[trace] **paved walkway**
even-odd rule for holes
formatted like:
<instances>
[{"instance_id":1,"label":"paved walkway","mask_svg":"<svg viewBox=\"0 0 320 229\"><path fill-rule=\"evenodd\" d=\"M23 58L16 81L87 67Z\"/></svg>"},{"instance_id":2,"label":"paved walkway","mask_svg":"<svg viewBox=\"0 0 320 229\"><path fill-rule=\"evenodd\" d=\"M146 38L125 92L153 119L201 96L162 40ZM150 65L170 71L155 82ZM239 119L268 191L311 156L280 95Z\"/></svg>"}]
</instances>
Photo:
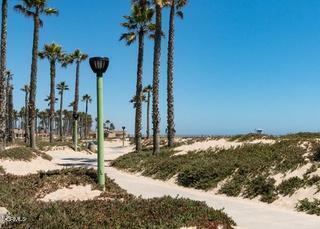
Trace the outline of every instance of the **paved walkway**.
<instances>
[{"instance_id":1,"label":"paved walkway","mask_svg":"<svg viewBox=\"0 0 320 229\"><path fill-rule=\"evenodd\" d=\"M106 170L108 176L115 180L115 182L130 193L144 198L161 197L166 195L174 197L178 196L206 202L210 206L216 209L220 209L224 208L226 213L234 219L240 229L320 229L320 217L281 209L266 204L251 202L248 200L243 200L215 195L202 191L186 188L145 177L126 173L107 166Z\"/></svg>"}]
</instances>

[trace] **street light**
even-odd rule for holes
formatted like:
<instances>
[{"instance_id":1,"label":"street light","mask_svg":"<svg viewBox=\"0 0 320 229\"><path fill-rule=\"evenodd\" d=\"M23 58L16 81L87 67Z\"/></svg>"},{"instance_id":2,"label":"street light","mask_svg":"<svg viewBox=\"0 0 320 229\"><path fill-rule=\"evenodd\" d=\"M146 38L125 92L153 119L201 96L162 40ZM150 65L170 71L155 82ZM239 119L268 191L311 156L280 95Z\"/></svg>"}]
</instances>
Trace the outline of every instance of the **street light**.
<instances>
[{"instance_id":1,"label":"street light","mask_svg":"<svg viewBox=\"0 0 320 229\"><path fill-rule=\"evenodd\" d=\"M75 113L73 113L74 123L74 134L73 132L74 136L73 135L74 139L74 149L77 153L77 149L78 141L77 143L78 139L78 132L77 134L78 128L78 121L77 121L79 117L79 114Z\"/></svg>"},{"instance_id":2,"label":"street light","mask_svg":"<svg viewBox=\"0 0 320 229\"><path fill-rule=\"evenodd\" d=\"M123 132L123 146L124 148L125 138L125 126L122 126Z\"/></svg>"},{"instance_id":3,"label":"street light","mask_svg":"<svg viewBox=\"0 0 320 229\"><path fill-rule=\"evenodd\" d=\"M103 116L103 75L106 71L109 65L109 59L105 57L94 57L89 59L89 63L91 68L94 73L96 73L97 79L97 110L98 122L97 120L98 128L98 136L97 140L98 144L98 182L100 186L104 191L105 187L105 182L104 161L104 137Z\"/></svg>"}]
</instances>

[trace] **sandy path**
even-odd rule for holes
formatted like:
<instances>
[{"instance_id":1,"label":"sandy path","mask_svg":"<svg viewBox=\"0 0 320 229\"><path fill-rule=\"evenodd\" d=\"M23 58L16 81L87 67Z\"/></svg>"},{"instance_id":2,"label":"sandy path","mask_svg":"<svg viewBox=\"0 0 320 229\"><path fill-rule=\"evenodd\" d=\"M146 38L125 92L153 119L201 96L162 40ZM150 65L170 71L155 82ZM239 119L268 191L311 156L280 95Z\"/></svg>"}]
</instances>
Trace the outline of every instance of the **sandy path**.
<instances>
[{"instance_id":1,"label":"sandy path","mask_svg":"<svg viewBox=\"0 0 320 229\"><path fill-rule=\"evenodd\" d=\"M202 191L191 189L149 178L126 173L110 167L107 167L107 175L111 178L124 189L137 196L141 195L144 198L160 197L166 195L174 197L178 196L206 202L210 206L219 209L224 208L226 213L232 217L241 229L245 228L260 229L315 229L319 228L320 222L320 217L308 215L301 213L285 210L261 203L251 202L250 201L216 195Z\"/></svg>"}]
</instances>

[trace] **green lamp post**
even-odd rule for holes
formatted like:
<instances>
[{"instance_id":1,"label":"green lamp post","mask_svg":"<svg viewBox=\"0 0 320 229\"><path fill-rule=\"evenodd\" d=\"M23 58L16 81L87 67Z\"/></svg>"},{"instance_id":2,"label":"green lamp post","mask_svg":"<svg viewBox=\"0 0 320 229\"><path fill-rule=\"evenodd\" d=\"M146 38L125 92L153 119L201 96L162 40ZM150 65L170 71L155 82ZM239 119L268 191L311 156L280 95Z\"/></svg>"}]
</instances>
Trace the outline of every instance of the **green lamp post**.
<instances>
[{"instance_id":1,"label":"green lamp post","mask_svg":"<svg viewBox=\"0 0 320 229\"><path fill-rule=\"evenodd\" d=\"M74 134L73 132L74 136L74 149L77 153L78 139L78 122L79 114L75 113L73 114L74 122Z\"/></svg>"},{"instance_id":2,"label":"green lamp post","mask_svg":"<svg viewBox=\"0 0 320 229\"><path fill-rule=\"evenodd\" d=\"M89 59L90 66L93 72L96 73L97 79L97 114L98 136L97 140L98 144L98 182L101 188L104 190L105 186L105 174L104 169L105 171L104 162L104 137L103 114L103 75L106 71L109 65L109 59L105 57L94 57Z\"/></svg>"},{"instance_id":3,"label":"green lamp post","mask_svg":"<svg viewBox=\"0 0 320 229\"><path fill-rule=\"evenodd\" d=\"M125 145L125 126L122 126L123 134L123 139L122 137L123 144L123 148Z\"/></svg>"}]
</instances>

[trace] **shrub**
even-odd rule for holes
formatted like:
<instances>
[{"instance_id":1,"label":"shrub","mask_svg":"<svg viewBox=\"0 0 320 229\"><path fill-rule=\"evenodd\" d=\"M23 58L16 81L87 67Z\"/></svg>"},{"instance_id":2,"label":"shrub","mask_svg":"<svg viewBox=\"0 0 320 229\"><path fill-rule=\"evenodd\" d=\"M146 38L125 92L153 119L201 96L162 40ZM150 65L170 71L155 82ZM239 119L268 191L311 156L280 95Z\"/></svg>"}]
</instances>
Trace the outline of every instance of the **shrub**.
<instances>
[{"instance_id":1,"label":"shrub","mask_svg":"<svg viewBox=\"0 0 320 229\"><path fill-rule=\"evenodd\" d=\"M227 229L236 224L222 211L209 208L205 203L186 199L166 197L161 198L147 199L136 198L128 194L106 176L106 191L100 196L108 197L108 200L69 201L45 202L37 201L39 195L51 192L57 189L57 187L68 186L71 184L92 184L93 188L97 188L95 185L97 178L95 170L91 169L78 168L74 168L40 173L26 176L18 176L8 175L0 176L0 206L6 207L13 216L20 216L25 217L27 221L20 223L7 223L4 228L41 228L45 226L47 228L175 228L197 226L204 229L208 225L225 225Z\"/></svg>"},{"instance_id":2,"label":"shrub","mask_svg":"<svg viewBox=\"0 0 320 229\"><path fill-rule=\"evenodd\" d=\"M48 160L52 160L51 156L48 155L37 150L32 149L28 147L14 147L16 148L11 148L0 152L0 159L20 160L26 161L30 161L38 156L42 157L44 159Z\"/></svg>"},{"instance_id":3,"label":"shrub","mask_svg":"<svg viewBox=\"0 0 320 229\"><path fill-rule=\"evenodd\" d=\"M229 180L224 183L220 189L219 192L220 193L226 194L228 196L239 196L241 192L243 187L246 180L246 177L238 174L237 172L230 180Z\"/></svg>"},{"instance_id":4,"label":"shrub","mask_svg":"<svg viewBox=\"0 0 320 229\"><path fill-rule=\"evenodd\" d=\"M3 167L1 165L0 167L0 174L5 174L5 171Z\"/></svg>"},{"instance_id":5,"label":"shrub","mask_svg":"<svg viewBox=\"0 0 320 229\"><path fill-rule=\"evenodd\" d=\"M260 199L261 201L270 203L274 201L277 197L275 190L276 190L275 185L275 180L271 178L267 178L266 176L262 176L260 175L251 180L247 182L246 187L246 191L245 189L244 196L247 198L254 198L260 195Z\"/></svg>"},{"instance_id":6,"label":"shrub","mask_svg":"<svg viewBox=\"0 0 320 229\"><path fill-rule=\"evenodd\" d=\"M315 214L319 216L320 214L320 200L318 199L314 199L313 201L309 201L306 197L305 199L298 201L300 202L296 205L296 209L299 211L306 212L308 214Z\"/></svg>"},{"instance_id":7,"label":"shrub","mask_svg":"<svg viewBox=\"0 0 320 229\"><path fill-rule=\"evenodd\" d=\"M294 177L292 177L287 180L282 181L282 183L278 185L277 189L280 194L285 195L283 196L290 195L290 197L293 193L304 185L304 180L296 176Z\"/></svg>"},{"instance_id":8,"label":"shrub","mask_svg":"<svg viewBox=\"0 0 320 229\"><path fill-rule=\"evenodd\" d=\"M315 151L312 158L314 160L312 161L320 162L320 147L318 146L315 150Z\"/></svg>"}]
</instances>

